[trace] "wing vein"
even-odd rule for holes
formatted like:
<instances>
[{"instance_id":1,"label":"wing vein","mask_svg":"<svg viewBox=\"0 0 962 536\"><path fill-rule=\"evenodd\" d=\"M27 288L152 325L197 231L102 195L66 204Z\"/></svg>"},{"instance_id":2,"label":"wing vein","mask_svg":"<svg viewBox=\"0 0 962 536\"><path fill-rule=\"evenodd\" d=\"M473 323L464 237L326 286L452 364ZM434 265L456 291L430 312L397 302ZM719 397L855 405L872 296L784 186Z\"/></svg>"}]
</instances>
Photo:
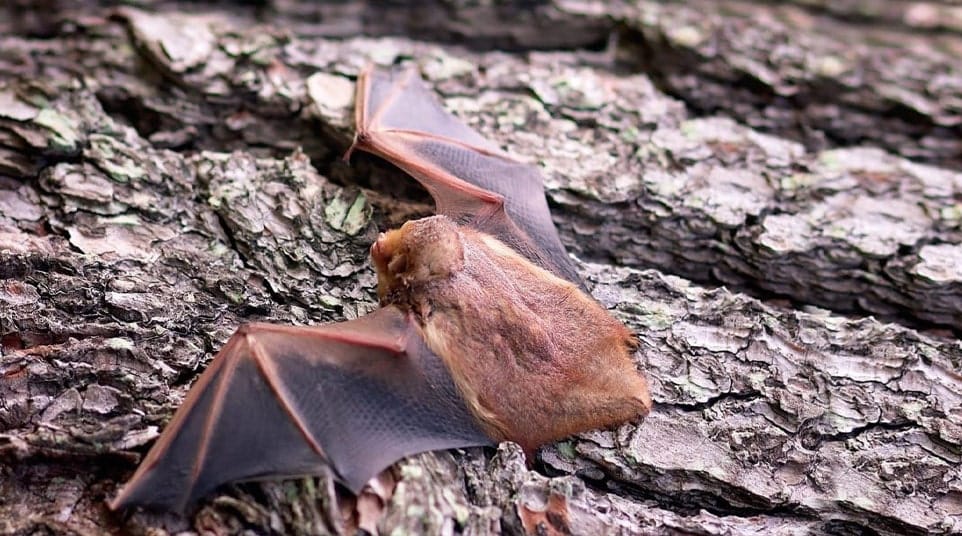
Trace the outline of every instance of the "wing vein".
<instances>
[{"instance_id":1,"label":"wing vein","mask_svg":"<svg viewBox=\"0 0 962 536\"><path fill-rule=\"evenodd\" d=\"M307 427L303 420L299 415L290 398L283 386L272 360L258 340L251 334L248 339L251 350L251 354L262 375L280 403L283 410L294 423L298 430L317 455L325 461L329 460L319 443Z\"/></svg>"},{"instance_id":2,"label":"wing vein","mask_svg":"<svg viewBox=\"0 0 962 536\"><path fill-rule=\"evenodd\" d=\"M483 202L500 206L504 204L504 196L491 190L486 189L460 178L422 157L406 154L396 148L388 141L372 137L369 146L372 152L387 159L414 177L420 183L432 193L436 203L445 195L438 192L438 184L447 185L450 191L463 193Z\"/></svg>"},{"instance_id":3,"label":"wing vein","mask_svg":"<svg viewBox=\"0 0 962 536\"><path fill-rule=\"evenodd\" d=\"M343 330L339 324L335 324L309 327L297 326L289 326L266 323L251 324L251 328L261 332L306 337L323 341L332 341L375 349L385 350L397 354L403 353L405 346L397 340L372 340L371 333L356 333Z\"/></svg>"},{"instance_id":4,"label":"wing vein","mask_svg":"<svg viewBox=\"0 0 962 536\"><path fill-rule=\"evenodd\" d=\"M381 102L379 107L370 118L368 123L365 126L374 131L380 122L383 115L390 109L394 102L412 80L414 73L411 69L401 74L402 78L393 84L390 91ZM369 69L362 75L366 78L371 76L372 69ZM365 101L365 109L368 105ZM370 95L365 95L366 98Z\"/></svg>"},{"instance_id":5,"label":"wing vein","mask_svg":"<svg viewBox=\"0 0 962 536\"><path fill-rule=\"evenodd\" d=\"M243 358L243 353L238 357L233 357L236 353L228 350L233 346L229 343L218 356L223 355L230 359L224 366L223 375L218 380L211 405L211 409L204 421L204 425L197 456L191 471L190 490L189 497L199 478L207 458L213 428L221 414L224 400L229 386L237 367L238 360ZM243 339L243 342L247 342L245 333L239 333L234 336Z\"/></svg>"},{"instance_id":6,"label":"wing vein","mask_svg":"<svg viewBox=\"0 0 962 536\"><path fill-rule=\"evenodd\" d=\"M488 156L500 159L515 164L521 164L521 162L512 156L506 154L499 149L491 149L469 143L450 137L421 130L397 128L378 129L378 134L393 134L403 138L411 139L418 141L429 140L447 144L453 145Z\"/></svg>"}]
</instances>

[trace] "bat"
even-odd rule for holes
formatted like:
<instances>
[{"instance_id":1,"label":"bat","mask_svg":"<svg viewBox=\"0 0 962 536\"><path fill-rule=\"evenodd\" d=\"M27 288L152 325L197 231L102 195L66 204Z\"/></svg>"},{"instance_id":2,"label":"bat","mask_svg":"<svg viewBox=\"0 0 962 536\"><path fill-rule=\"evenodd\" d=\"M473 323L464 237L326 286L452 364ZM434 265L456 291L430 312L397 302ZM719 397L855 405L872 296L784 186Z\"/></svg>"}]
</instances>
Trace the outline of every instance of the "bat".
<instances>
[{"instance_id":1,"label":"bat","mask_svg":"<svg viewBox=\"0 0 962 536\"><path fill-rule=\"evenodd\" d=\"M630 358L635 342L629 330L584 292L551 222L537 171L523 168L445 112L414 74L365 72L359 79L356 147L383 155L423 183L435 199L439 215L412 221L380 235L370 249L381 309L355 320L307 328L258 323L241 326L213 360L130 480L110 503L112 510L141 505L180 512L222 484L233 481L316 474L329 467L340 482L357 494L368 480L403 457L420 452L515 441L529 454L541 445L588 429L607 428L644 417L652 407L646 381ZM523 194L540 198L540 202L517 198Z\"/></svg>"}]
</instances>

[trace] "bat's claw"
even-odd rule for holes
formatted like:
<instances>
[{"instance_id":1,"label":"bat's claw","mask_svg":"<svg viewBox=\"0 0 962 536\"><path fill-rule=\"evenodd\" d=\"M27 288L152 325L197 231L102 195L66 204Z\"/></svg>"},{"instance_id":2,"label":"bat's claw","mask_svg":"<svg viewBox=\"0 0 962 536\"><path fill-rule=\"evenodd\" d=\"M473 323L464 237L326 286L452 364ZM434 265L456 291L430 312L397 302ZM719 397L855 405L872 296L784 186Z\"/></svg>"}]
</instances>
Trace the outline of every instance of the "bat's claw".
<instances>
[{"instance_id":1,"label":"bat's claw","mask_svg":"<svg viewBox=\"0 0 962 536\"><path fill-rule=\"evenodd\" d=\"M368 151L370 135L367 131L359 130L355 134L351 145L347 150L342 157L343 162L348 162L354 151L357 149Z\"/></svg>"},{"instance_id":2,"label":"bat's claw","mask_svg":"<svg viewBox=\"0 0 962 536\"><path fill-rule=\"evenodd\" d=\"M351 155L354 151L357 144L357 136L355 136L354 140L349 148L345 152L341 158L344 163L349 163Z\"/></svg>"}]
</instances>

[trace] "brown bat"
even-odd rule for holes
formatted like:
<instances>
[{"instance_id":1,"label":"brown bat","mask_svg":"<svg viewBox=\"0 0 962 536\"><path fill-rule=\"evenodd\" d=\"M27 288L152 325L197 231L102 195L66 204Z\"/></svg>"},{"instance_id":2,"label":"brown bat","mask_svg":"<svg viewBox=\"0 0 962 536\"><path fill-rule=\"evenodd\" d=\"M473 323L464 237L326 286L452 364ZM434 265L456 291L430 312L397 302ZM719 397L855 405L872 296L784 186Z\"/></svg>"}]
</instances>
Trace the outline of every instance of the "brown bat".
<instances>
[{"instance_id":1,"label":"brown bat","mask_svg":"<svg viewBox=\"0 0 962 536\"><path fill-rule=\"evenodd\" d=\"M225 482L313 474L328 466L356 494L371 477L405 456L425 451L517 441L529 454L541 445L581 431L614 426L646 415L651 405L647 385L629 356L635 342L627 329L584 292L551 222L537 169L514 162L444 110L413 73L363 73L359 80L356 147L380 154L417 178L433 195L441 215L405 223L401 228L382 234L371 248L382 309L356 320L307 328L254 323L240 327L211 363L129 482L109 506L116 509L138 504L179 511Z\"/></svg>"}]
</instances>

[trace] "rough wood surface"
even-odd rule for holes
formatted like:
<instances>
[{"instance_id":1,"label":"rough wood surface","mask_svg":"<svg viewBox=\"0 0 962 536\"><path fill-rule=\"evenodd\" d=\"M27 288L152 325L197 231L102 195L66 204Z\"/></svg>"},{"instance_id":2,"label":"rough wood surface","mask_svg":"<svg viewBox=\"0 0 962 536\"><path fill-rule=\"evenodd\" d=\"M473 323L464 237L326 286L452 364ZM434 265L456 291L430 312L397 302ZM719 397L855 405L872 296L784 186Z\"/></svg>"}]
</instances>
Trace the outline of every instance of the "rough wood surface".
<instances>
[{"instance_id":1,"label":"rough wood surface","mask_svg":"<svg viewBox=\"0 0 962 536\"><path fill-rule=\"evenodd\" d=\"M309 534L339 531L331 483L324 477L230 487L186 519L165 515L112 516L102 503L130 473L215 350L244 321L315 323L354 317L374 307L374 281L366 252L378 229L431 210L424 195L398 172L371 158L338 161L350 140L353 78L363 65L413 58L452 110L510 151L543 166L555 219L598 299L615 310L640 336L639 362L651 379L657 409L641 426L583 435L545 449L531 470L516 447L421 455L398 465L399 484L379 524L382 532L516 534L538 527L577 534L949 534L962 532L962 352L959 341L912 329L962 326L959 193L962 176L929 139L957 140L958 92L920 90L928 64L953 74L959 60L915 51L906 77L882 40L858 48L816 24L790 30L746 18L773 8L728 2L726 9L671 3L545 2L521 18L516 3L437 2L437 11L279 1L238 8L200 3L143 2L140 10L49 2L45 9L12 3L1 9L0 66L0 534L205 531ZM895 15L860 18L801 0L788 8L853 31L915 31L881 26ZM792 98L755 102L760 65L771 87L841 87L824 96L831 113ZM904 115L872 106L894 90L926 96L920 137L903 128ZM853 80L819 62L776 62L776 47L758 36L778 40L790 58L824 58L830 48L875 66ZM800 120L824 145L795 135L785 123L758 123L757 117ZM933 49L955 39L947 21L943 32L913 36ZM812 305L857 315L871 312L903 324L836 315ZM835 127L862 132L851 138L836 135ZM700 94L724 97L705 108Z\"/></svg>"},{"instance_id":2,"label":"rough wood surface","mask_svg":"<svg viewBox=\"0 0 962 536\"><path fill-rule=\"evenodd\" d=\"M628 32L641 32L629 39L646 69L666 91L682 98L701 113L720 111L753 126L801 140L811 149L867 142L912 158L959 168L962 154L962 106L962 71L958 62L962 46L958 33L933 33L931 26L958 24L960 6L898 1L834 2L766 2L764 6L740 0L699 1L670 3L642 2L625 13Z\"/></svg>"}]
</instances>

